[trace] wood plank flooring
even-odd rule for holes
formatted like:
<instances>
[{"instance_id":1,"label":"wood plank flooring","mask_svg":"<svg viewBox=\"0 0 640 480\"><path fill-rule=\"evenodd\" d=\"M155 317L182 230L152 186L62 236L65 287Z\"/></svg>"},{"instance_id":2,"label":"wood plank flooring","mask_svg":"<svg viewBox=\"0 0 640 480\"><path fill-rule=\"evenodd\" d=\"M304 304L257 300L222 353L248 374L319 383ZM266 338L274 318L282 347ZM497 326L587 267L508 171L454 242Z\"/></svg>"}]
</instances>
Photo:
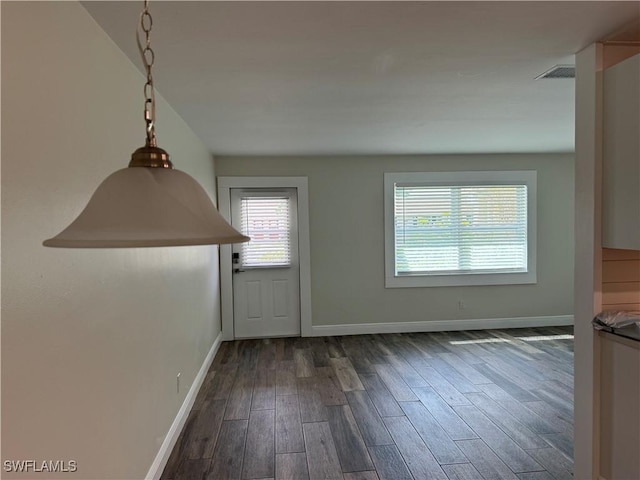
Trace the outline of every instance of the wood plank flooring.
<instances>
[{"instance_id":1,"label":"wood plank flooring","mask_svg":"<svg viewBox=\"0 0 640 480\"><path fill-rule=\"evenodd\" d=\"M163 480L289 479L392 480L573 479L573 327L544 328L253 340L222 343L162 475Z\"/></svg>"}]
</instances>

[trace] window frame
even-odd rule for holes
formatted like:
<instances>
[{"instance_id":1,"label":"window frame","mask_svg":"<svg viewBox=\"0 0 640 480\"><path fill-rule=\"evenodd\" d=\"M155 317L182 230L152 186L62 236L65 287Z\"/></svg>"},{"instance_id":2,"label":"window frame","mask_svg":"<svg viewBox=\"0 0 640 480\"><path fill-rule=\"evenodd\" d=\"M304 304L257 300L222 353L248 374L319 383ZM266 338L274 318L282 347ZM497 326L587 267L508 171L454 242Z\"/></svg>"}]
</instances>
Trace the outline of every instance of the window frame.
<instances>
[{"instance_id":1,"label":"window frame","mask_svg":"<svg viewBox=\"0 0 640 480\"><path fill-rule=\"evenodd\" d=\"M384 231L385 269L385 288L457 286L536 284L537 277L537 172L533 170L505 171L495 171L420 172L384 172ZM395 275L395 233L394 198L396 184L421 186L456 185L527 185L527 272L479 273L475 272L448 274L409 274Z\"/></svg>"}]
</instances>

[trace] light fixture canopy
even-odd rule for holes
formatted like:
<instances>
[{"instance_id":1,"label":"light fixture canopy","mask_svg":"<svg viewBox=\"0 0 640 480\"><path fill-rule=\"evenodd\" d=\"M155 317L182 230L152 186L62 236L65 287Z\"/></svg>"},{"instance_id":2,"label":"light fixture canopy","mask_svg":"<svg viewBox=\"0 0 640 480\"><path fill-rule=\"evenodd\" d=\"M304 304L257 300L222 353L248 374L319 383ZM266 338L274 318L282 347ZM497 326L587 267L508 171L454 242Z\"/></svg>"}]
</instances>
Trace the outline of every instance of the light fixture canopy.
<instances>
[{"instance_id":1,"label":"light fixture canopy","mask_svg":"<svg viewBox=\"0 0 640 480\"><path fill-rule=\"evenodd\" d=\"M133 153L128 167L114 172L102 182L78 217L65 229L54 237L44 241L43 245L49 247L76 248L111 248L177 246L239 243L251 240L236 230L224 220L212 203L206 191L188 174L174 169L167 152L157 146L155 135L155 96L151 71L155 56L150 47L150 36L152 21L146 0L139 24L146 37L146 45L142 44L138 29L136 33L139 48L147 75L145 86L145 116L147 136L145 145Z\"/></svg>"}]
</instances>

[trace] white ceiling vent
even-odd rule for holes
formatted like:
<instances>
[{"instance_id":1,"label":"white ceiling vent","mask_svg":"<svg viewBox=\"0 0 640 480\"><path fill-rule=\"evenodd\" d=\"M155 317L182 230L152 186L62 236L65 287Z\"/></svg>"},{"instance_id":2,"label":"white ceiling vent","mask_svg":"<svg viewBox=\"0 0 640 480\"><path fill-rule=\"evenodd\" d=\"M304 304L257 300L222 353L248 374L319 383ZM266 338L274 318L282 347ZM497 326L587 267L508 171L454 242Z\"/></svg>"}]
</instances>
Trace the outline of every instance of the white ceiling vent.
<instances>
[{"instance_id":1,"label":"white ceiling vent","mask_svg":"<svg viewBox=\"0 0 640 480\"><path fill-rule=\"evenodd\" d=\"M571 79L575 78L575 65L556 65L535 78L536 80L541 79Z\"/></svg>"}]
</instances>

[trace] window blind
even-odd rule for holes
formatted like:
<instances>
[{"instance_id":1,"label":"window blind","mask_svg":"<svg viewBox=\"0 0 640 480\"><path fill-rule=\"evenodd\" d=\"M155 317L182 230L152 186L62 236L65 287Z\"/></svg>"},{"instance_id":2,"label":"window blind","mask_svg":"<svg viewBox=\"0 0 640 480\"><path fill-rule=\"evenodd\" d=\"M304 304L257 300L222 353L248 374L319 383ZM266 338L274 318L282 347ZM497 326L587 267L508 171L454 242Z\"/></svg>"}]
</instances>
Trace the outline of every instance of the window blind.
<instances>
[{"instance_id":1,"label":"window blind","mask_svg":"<svg viewBox=\"0 0 640 480\"><path fill-rule=\"evenodd\" d=\"M406 186L395 184L394 191L395 264L396 275L420 274L425 275L477 273L527 272L527 185L458 185L442 186L438 185Z\"/></svg>"},{"instance_id":2,"label":"window blind","mask_svg":"<svg viewBox=\"0 0 640 480\"><path fill-rule=\"evenodd\" d=\"M242 244L242 267L252 268L289 266L291 262L290 217L290 199L281 197L242 197L241 202L241 232L250 237L250 241Z\"/></svg>"}]
</instances>

